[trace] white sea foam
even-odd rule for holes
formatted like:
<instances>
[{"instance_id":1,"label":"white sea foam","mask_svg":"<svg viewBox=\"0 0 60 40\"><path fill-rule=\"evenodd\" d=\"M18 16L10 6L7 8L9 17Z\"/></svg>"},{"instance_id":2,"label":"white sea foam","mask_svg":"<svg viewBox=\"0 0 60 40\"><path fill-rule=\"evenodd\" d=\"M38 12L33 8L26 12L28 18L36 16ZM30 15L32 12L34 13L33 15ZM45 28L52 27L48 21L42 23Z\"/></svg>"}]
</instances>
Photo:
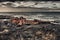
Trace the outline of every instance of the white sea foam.
<instances>
[{"instance_id":1,"label":"white sea foam","mask_svg":"<svg viewBox=\"0 0 60 40\"><path fill-rule=\"evenodd\" d=\"M49 14L39 13L38 14L36 13L32 14L28 13L24 15L23 13L21 14L17 13L19 14L11 13L7 13L3 14L5 13L0 13L0 15L7 15L15 17L21 17L21 16L26 18L27 19L32 20L36 19L45 21L49 21L60 20L60 14L53 14L53 16L51 12L51 14L47 13ZM28 16L28 14L29 14L29 15Z\"/></svg>"}]
</instances>

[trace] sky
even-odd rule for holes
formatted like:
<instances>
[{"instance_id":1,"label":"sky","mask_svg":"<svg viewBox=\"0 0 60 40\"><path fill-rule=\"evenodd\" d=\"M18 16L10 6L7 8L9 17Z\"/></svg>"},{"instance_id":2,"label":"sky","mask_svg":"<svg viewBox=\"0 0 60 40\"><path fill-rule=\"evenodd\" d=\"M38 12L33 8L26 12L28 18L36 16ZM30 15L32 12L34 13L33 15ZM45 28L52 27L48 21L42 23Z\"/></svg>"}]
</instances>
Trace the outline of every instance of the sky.
<instances>
[{"instance_id":1,"label":"sky","mask_svg":"<svg viewBox=\"0 0 60 40\"><path fill-rule=\"evenodd\" d=\"M0 2L7 1L60 1L58 0L0 0Z\"/></svg>"}]
</instances>

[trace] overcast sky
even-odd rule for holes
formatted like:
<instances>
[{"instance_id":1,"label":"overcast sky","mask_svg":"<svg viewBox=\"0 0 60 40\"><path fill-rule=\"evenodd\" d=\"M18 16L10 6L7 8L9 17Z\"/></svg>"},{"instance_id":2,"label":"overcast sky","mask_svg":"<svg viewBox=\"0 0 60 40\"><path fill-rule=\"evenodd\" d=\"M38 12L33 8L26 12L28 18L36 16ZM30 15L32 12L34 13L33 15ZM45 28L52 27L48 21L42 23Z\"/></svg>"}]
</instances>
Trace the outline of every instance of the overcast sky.
<instances>
[{"instance_id":1,"label":"overcast sky","mask_svg":"<svg viewBox=\"0 0 60 40\"><path fill-rule=\"evenodd\" d=\"M60 1L58 0L0 0L0 2L7 1Z\"/></svg>"}]
</instances>

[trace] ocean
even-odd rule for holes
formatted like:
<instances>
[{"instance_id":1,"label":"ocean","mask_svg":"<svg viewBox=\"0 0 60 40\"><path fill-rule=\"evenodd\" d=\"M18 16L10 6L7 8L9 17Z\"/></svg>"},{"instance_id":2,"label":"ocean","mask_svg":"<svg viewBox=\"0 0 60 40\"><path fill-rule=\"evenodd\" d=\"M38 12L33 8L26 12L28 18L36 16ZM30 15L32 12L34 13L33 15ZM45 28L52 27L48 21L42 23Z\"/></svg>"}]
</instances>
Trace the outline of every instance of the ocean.
<instances>
[{"instance_id":1,"label":"ocean","mask_svg":"<svg viewBox=\"0 0 60 40\"><path fill-rule=\"evenodd\" d=\"M1 12L0 15L7 15L15 17L22 17L20 16L27 18L28 19L32 19L30 20L34 19L43 20L48 21L46 20L50 21L59 20L60 22L60 12Z\"/></svg>"}]
</instances>

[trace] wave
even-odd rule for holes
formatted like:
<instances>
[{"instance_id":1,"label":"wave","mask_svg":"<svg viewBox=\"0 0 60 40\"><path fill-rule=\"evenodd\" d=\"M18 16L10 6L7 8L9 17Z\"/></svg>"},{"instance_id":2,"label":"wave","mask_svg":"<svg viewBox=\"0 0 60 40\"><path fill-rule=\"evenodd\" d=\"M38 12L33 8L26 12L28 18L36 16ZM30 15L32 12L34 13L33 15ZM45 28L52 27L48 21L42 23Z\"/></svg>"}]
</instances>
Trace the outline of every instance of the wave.
<instances>
[{"instance_id":1,"label":"wave","mask_svg":"<svg viewBox=\"0 0 60 40\"><path fill-rule=\"evenodd\" d=\"M50 21L60 20L60 17L58 16L52 16L54 15L49 16L49 15L38 14L36 15L25 15L27 16L23 15L19 15L19 17L23 16L24 17L31 20L38 19L39 20ZM18 16L18 15L17 14L17 16Z\"/></svg>"},{"instance_id":2,"label":"wave","mask_svg":"<svg viewBox=\"0 0 60 40\"><path fill-rule=\"evenodd\" d=\"M36 19L40 20L49 21L60 20L60 14L57 14L53 13L55 14L50 13L44 14L46 13L21 13L23 14L19 13L14 14L16 13L0 13L0 15L9 15L13 17L21 17L21 16L26 18L27 19L33 20Z\"/></svg>"}]
</instances>

